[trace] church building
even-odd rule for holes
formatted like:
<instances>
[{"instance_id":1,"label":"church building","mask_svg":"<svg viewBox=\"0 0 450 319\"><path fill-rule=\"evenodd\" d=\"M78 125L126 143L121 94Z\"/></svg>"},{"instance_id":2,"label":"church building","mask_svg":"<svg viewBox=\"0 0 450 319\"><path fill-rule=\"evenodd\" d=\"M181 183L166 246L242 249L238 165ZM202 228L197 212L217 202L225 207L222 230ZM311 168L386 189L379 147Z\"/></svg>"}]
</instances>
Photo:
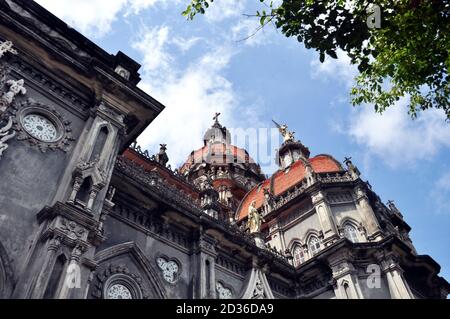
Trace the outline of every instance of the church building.
<instances>
[{"instance_id":1,"label":"church building","mask_svg":"<svg viewBox=\"0 0 450 319\"><path fill-rule=\"evenodd\" d=\"M287 125L275 124L284 140L277 150L278 169L268 178L245 149L232 145L229 131L216 113L205 133L202 147L187 154L185 163L176 169L168 165L171 146L161 143L158 154L150 154L134 141L166 107L138 87L140 65L124 53L109 54L36 3L25 0L0 0L0 298L41 299L151 299L158 298L266 299L279 298L302 299L445 299L450 291L450 284L439 275L440 267L431 257L417 252L409 236L410 227L393 201L383 202L369 183L361 179L359 170L349 157L340 162L329 154L316 154L294 136Z\"/></svg>"}]
</instances>

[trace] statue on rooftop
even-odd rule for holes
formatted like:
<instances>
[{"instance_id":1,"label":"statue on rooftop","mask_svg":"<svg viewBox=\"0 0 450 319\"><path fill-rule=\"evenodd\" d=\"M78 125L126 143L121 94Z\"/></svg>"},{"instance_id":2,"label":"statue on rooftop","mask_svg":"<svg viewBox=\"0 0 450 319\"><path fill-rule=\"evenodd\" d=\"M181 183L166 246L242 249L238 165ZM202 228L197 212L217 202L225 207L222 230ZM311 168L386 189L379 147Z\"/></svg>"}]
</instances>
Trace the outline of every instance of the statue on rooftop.
<instances>
[{"instance_id":1,"label":"statue on rooftop","mask_svg":"<svg viewBox=\"0 0 450 319\"><path fill-rule=\"evenodd\" d=\"M272 120L273 122L277 127L284 140L284 142L290 142L294 141L295 137L294 135L295 133L288 130L288 126L285 124L279 124L273 120Z\"/></svg>"},{"instance_id":2,"label":"statue on rooftop","mask_svg":"<svg viewBox=\"0 0 450 319\"><path fill-rule=\"evenodd\" d=\"M250 205L248 209L248 221L247 226L251 234L254 233L259 233L261 229L261 225L264 220L262 216L258 211L256 208L256 202L254 199Z\"/></svg>"}]
</instances>

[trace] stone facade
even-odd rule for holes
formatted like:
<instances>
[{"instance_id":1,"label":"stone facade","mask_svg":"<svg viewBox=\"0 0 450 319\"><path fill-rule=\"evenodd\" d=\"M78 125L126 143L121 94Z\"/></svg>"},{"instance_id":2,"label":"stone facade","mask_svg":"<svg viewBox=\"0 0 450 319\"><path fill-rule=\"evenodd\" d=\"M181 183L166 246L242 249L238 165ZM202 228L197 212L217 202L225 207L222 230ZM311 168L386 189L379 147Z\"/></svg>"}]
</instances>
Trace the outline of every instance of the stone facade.
<instances>
[{"instance_id":1,"label":"stone facade","mask_svg":"<svg viewBox=\"0 0 450 319\"><path fill-rule=\"evenodd\" d=\"M438 275L440 267L431 257L417 254L408 235L410 228L392 201L385 205L367 183L360 180L358 169L347 158L345 170L336 160L324 155L309 159L309 150L285 131L285 141L279 151L280 169L267 181L245 151L232 147L226 137L205 135L205 148L218 143L238 157L243 154L243 163L235 160L228 163L195 163L195 156L179 169L172 170L167 164L166 145L162 144L160 152L152 157L133 142L165 107L135 86L139 81L139 64L120 52L115 55L108 54L35 3L23 0L0 0L0 298L11 298L301 298L446 298L450 285ZM248 202L255 199L257 213L264 219L260 232L250 234L246 229ZM212 128L226 133L216 117Z\"/></svg>"}]
</instances>

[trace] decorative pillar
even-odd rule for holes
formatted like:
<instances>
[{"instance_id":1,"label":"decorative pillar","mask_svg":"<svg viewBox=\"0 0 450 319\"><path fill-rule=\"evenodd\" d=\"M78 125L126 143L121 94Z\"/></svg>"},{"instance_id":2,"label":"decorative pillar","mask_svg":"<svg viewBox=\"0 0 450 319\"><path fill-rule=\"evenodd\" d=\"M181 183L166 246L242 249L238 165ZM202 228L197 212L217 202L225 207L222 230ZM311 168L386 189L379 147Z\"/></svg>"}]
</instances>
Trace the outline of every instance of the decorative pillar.
<instances>
[{"instance_id":1,"label":"decorative pillar","mask_svg":"<svg viewBox=\"0 0 450 319\"><path fill-rule=\"evenodd\" d=\"M78 245L73 248L71 255L70 261L65 274L62 279L63 284L62 285L59 293L57 299L71 299L76 298L75 291L78 290L82 290L81 285L81 267L80 263L81 257L86 251L86 247L82 245Z\"/></svg>"},{"instance_id":2,"label":"decorative pillar","mask_svg":"<svg viewBox=\"0 0 450 319\"><path fill-rule=\"evenodd\" d=\"M31 299L41 299L44 295L51 273L48 269L53 269L55 262L56 258L56 254L61 246L61 242L62 238L58 237L55 237L48 242L46 255L44 259L42 267L39 272L30 296Z\"/></svg>"},{"instance_id":3,"label":"decorative pillar","mask_svg":"<svg viewBox=\"0 0 450 319\"><path fill-rule=\"evenodd\" d=\"M352 259L348 252L344 252L329 259L329 265L332 270L333 286L335 293L337 299L364 299L364 297L358 281L357 272L353 265L351 261Z\"/></svg>"},{"instance_id":4,"label":"decorative pillar","mask_svg":"<svg viewBox=\"0 0 450 319\"><path fill-rule=\"evenodd\" d=\"M409 286L403 276L403 271L398 262L396 257L392 255L384 256L380 254L378 256L382 271L385 275L387 280L390 293L392 299L414 299L414 296L411 291Z\"/></svg>"},{"instance_id":5,"label":"decorative pillar","mask_svg":"<svg viewBox=\"0 0 450 319\"><path fill-rule=\"evenodd\" d=\"M332 212L326 199L326 197L323 191L317 191L311 195L312 203L315 208L316 212L318 215L320 223L322 228L323 234L323 240L324 246L327 246L339 239L338 230L337 232L336 224L333 217Z\"/></svg>"},{"instance_id":6,"label":"decorative pillar","mask_svg":"<svg viewBox=\"0 0 450 319\"><path fill-rule=\"evenodd\" d=\"M70 203L74 203L76 198L76 196L81 186L82 182L82 178L78 177L75 177L71 194L70 194L68 202Z\"/></svg>"},{"instance_id":7,"label":"decorative pillar","mask_svg":"<svg viewBox=\"0 0 450 319\"><path fill-rule=\"evenodd\" d=\"M372 208L369 203L367 195L365 191L361 185L359 185L355 188L356 200L356 204L360 213L362 220L363 220L367 230L367 237L369 241L378 241L383 238L381 229L375 214Z\"/></svg>"},{"instance_id":8,"label":"decorative pillar","mask_svg":"<svg viewBox=\"0 0 450 319\"><path fill-rule=\"evenodd\" d=\"M217 256L215 245L217 244L215 239L205 234L200 234L197 244L192 255L192 272L196 274L197 282L193 283L195 284L193 299L203 299L216 298L215 279L215 260Z\"/></svg>"}]
</instances>

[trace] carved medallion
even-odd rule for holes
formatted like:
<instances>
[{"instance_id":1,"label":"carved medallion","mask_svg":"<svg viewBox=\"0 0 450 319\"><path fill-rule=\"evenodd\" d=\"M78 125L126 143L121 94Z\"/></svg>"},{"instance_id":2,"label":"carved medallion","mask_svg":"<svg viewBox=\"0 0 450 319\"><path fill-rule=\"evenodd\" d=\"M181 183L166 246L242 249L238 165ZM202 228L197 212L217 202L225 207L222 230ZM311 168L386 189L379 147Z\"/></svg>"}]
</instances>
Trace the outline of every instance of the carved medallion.
<instances>
[{"instance_id":1,"label":"carved medallion","mask_svg":"<svg viewBox=\"0 0 450 319\"><path fill-rule=\"evenodd\" d=\"M157 261L158 267L161 269L164 280L172 284L173 284L177 281L179 273L180 268L177 262L168 259L164 257L158 257L156 261Z\"/></svg>"},{"instance_id":2,"label":"carved medallion","mask_svg":"<svg viewBox=\"0 0 450 319\"><path fill-rule=\"evenodd\" d=\"M16 133L17 140L22 141L28 141L28 143L39 148L43 152L50 150L54 150L58 149L67 152L70 147L70 142L75 140L72 135L71 122L67 120L53 107L29 99L19 104L15 103L11 104L6 113L13 118L13 129Z\"/></svg>"}]
</instances>

